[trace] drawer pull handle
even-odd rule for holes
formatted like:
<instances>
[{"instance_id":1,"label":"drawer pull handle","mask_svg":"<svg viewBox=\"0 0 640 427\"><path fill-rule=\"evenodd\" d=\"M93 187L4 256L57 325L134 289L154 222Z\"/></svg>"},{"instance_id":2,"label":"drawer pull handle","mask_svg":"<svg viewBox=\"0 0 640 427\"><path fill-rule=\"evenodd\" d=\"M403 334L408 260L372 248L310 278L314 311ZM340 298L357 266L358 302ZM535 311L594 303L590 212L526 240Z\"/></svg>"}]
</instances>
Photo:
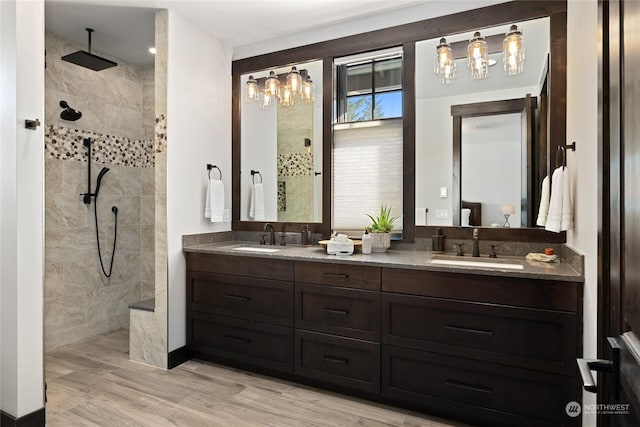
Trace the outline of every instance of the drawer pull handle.
<instances>
[{"instance_id":1,"label":"drawer pull handle","mask_svg":"<svg viewBox=\"0 0 640 427\"><path fill-rule=\"evenodd\" d=\"M228 294L224 294L224 297L230 299L245 301L248 301L252 298L248 297L239 295Z\"/></svg>"},{"instance_id":2,"label":"drawer pull handle","mask_svg":"<svg viewBox=\"0 0 640 427\"><path fill-rule=\"evenodd\" d=\"M469 391L472 391L482 393L493 394L493 390L489 387L474 385L456 381L452 380L446 380L445 385L446 386L462 389Z\"/></svg>"},{"instance_id":3,"label":"drawer pull handle","mask_svg":"<svg viewBox=\"0 0 640 427\"><path fill-rule=\"evenodd\" d=\"M346 365L349 363L349 359L345 358L331 356L327 355L322 355L322 360L327 362L339 364Z\"/></svg>"},{"instance_id":4,"label":"drawer pull handle","mask_svg":"<svg viewBox=\"0 0 640 427\"><path fill-rule=\"evenodd\" d=\"M251 341L250 339L239 337L231 335L224 335L224 337L223 338L231 341L240 342L245 344L249 344Z\"/></svg>"},{"instance_id":5,"label":"drawer pull handle","mask_svg":"<svg viewBox=\"0 0 640 427\"><path fill-rule=\"evenodd\" d=\"M344 280L348 279L349 275L345 274L327 273L323 273L323 277L327 279L335 279Z\"/></svg>"},{"instance_id":6,"label":"drawer pull handle","mask_svg":"<svg viewBox=\"0 0 640 427\"><path fill-rule=\"evenodd\" d=\"M324 311L330 314L340 315L347 316L349 313L350 312L346 310L336 309L326 307L322 309L324 310Z\"/></svg>"},{"instance_id":7,"label":"drawer pull handle","mask_svg":"<svg viewBox=\"0 0 640 427\"><path fill-rule=\"evenodd\" d=\"M469 328L457 326L450 325L446 325L446 329L458 332L463 332L482 335L488 336L492 336L493 332L489 330L484 330Z\"/></svg>"}]
</instances>

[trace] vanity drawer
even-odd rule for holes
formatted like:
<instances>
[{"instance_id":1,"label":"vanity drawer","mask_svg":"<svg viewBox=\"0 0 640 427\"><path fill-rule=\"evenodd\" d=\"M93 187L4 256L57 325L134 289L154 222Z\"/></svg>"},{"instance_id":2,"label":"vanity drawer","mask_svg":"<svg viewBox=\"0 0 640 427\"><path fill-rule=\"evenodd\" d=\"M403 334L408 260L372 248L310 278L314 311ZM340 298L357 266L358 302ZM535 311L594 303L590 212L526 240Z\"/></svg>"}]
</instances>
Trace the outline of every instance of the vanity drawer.
<instances>
[{"instance_id":1,"label":"vanity drawer","mask_svg":"<svg viewBox=\"0 0 640 427\"><path fill-rule=\"evenodd\" d=\"M382 293L382 343L428 351L455 354L463 354L467 357L489 360L568 375L575 375L575 363L578 329L575 315L571 313L432 298Z\"/></svg>"},{"instance_id":2,"label":"vanity drawer","mask_svg":"<svg viewBox=\"0 0 640 427\"><path fill-rule=\"evenodd\" d=\"M295 293L296 328L379 342L380 336L380 292L340 288L317 285L295 284Z\"/></svg>"},{"instance_id":3,"label":"vanity drawer","mask_svg":"<svg viewBox=\"0 0 640 427\"><path fill-rule=\"evenodd\" d=\"M198 311L285 326L293 326L293 283L287 282L207 273L187 272L187 302L189 310Z\"/></svg>"},{"instance_id":4,"label":"vanity drawer","mask_svg":"<svg viewBox=\"0 0 640 427\"><path fill-rule=\"evenodd\" d=\"M382 279L381 291L396 293L465 300L528 307L577 312L582 309L582 288L580 283L523 278L514 278L489 275L477 275L404 269L383 268L381 273Z\"/></svg>"},{"instance_id":5,"label":"vanity drawer","mask_svg":"<svg viewBox=\"0 0 640 427\"><path fill-rule=\"evenodd\" d=\"M380 290L381 276L379 267L346 264L328 263L302 262L295 262L295 279L296 283L307 283L350 288L354 288L372 290Z\"/></svg>"},{"instance_id":6,"label":"vanity drawer","mask_svg":"<svg viewBox=\"0 0 640 427\"><path fill-rule=\"evenodd\" d=\"M194 253L187 253L187 270L231 275L287 281L293 281L293 261L268 258L238 256L214 254Z\"/></svg>"},{"instance_id":7,"label":"vanity drawer","mask_svg":"<svg viewBox=\"0 0 640 427\"><path fill-rule=\"evenodd\" d=\"M533 427L579 425L577 420L566 416L565 407L570 401L580 401L581 395L574 378L539 372L480 361L382 345L382 394L391 398L414 403L428 410L432 409L472 419L475 424L498 426L529 426Z\"/></svg>"},{"instance_id":8,"label":"vanity drawer","mask_svg":"<svg viewBox=\"0 0 640 427\"><path fill-rule=\"evenodd\" d=\"M293 358L293 329L251 322L249 321L215 316L203 313L189 312L187 320L187 340L189 350L198 355L212 356L239 363L267 368L273 370L291 373Z\"/></svg>"},{"instance_id":9,"label":"vanity drawer","mask_svg":"<svg viewBox=\"0 0 640 427\"><path fill-rule=\"evenodd\" d=\"M304 331L295 331L295 373L302 376L345 387L374 393L378 393L380 389L380 344Z\"/></svg>"}]
</instances>

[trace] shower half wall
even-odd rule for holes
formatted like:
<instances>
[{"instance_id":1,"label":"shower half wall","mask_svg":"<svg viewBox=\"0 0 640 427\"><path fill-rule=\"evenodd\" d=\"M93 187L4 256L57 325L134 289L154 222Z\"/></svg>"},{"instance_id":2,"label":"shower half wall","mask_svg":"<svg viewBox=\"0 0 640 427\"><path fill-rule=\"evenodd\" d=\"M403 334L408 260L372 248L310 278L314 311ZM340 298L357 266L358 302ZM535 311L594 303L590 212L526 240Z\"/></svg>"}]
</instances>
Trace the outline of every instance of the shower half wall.
<instances>
[{"instance_id":1,"label":"shower half wall","mask_svg":"<svg viewBox=\"0 0 640 427\"><path fill-rule=\"evenodd\" d=\"M119 65L114 68L97 72L62 61L60 56L84 48L46 32L45 112L45 351L129 325L129 304L154 296L154 269L155 176L154 165L154 66L134 66L112 57ZM87 191L87 150L81 142L87 137L93 140L92 190L95 186L97 172L103 165L111 169L104 177L97 203L103 259L108 266L113 238L113 217L111 206L118 206L118 237L112 277L108 279L102 275L97 252L93 206L83 204L80 194ZM84 114L79 120L72 122L60 119L61 99Z\"/></svg>"}]
</instances>

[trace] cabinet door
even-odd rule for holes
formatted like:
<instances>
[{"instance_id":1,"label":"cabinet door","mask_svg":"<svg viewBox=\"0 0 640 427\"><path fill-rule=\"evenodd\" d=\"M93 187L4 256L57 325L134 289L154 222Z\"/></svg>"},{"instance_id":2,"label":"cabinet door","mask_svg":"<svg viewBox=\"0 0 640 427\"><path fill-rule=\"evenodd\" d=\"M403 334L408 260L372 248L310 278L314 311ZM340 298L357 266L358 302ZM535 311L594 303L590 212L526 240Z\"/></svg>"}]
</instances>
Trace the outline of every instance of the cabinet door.
<instances>
[{"instance_id":1,"label":"cabinet door","mask_svg":"<svg viewBox=\"0 0 640 427\"><path fill-rule=\"evenodd\" d=\"M476 424L496 426L526 426L535 427L580 425L580 419L569 417L565 410L567 403L582 400L574 378L561 376L468 359L382 345L382 394L390 398L414 403L428 410L433 410L443 414L455 414L457 418L465 419Z\"/></svg>"},{"instance_id":2,"label":"cabinet door","mask_svg":"<svg viewBox=\"0 0 640 427\"><path fill-rule=\"evenodd\" d=\"M344 387L375 393L380 391L380 344L304 331L295 331L295 374Z\"/></svg>"},{"instance_id":3,"label":"cabinet door","mask_svg":"<svg viewBox=\"0 0 640 427\"><path fill-rule=\"evenodd\" d=\"M293 284L288 282L233 276L207 273L187 272L187 310L196 311L274 324L284 326L293 326Z\"/></svg>"},{"instance_id":4,"label":"cabinet door","mask_svg":"<svg viewBox=\"0 0 640 427\"><path fill-rule=\"evenodd\" d=\"M578 351L577 342L578 327L575 313L459 301L382 293L382 312L383 322L382 343L428 351L452 354L463 354L467 357L471 357L572 376L576 375L575 358Z\"/></svg>"},{"instance_id":5,"label":"cabinet door","mask_svg":"<svg viewBox=\"0 0 640 427\"><path fill-rule=\"evenodd\" d=\"M188 312L187 319L187 340L189 350L197 356L219 358L229 362L265 368L276 371L292 373L293 351L293 329L242 320L222 317L196 312Z\"/></svg>"},{"instance_id":6,"label":"cabinet door","mask_svg":"<svg viewBox=\"0 0 640 427\"><path fill-rule=\"evenodd\" d=\"M379 342L380 338L380 293L369 291L301 284L295 284L295 293L296 328L350 337L360 339Z\"/></svg>"}]
</instances>

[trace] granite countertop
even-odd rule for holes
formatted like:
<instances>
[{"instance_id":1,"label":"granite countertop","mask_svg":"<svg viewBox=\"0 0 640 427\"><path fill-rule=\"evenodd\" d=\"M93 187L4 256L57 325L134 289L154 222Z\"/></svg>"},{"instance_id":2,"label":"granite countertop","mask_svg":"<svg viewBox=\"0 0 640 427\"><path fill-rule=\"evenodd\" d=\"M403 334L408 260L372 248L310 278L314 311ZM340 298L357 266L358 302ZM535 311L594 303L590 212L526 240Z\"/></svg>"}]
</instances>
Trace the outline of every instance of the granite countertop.
<instances>
[{"instance_id":1,"label":"granite countertop","mask_svg":"<svg viewBox=\"0 0 640 427\"><path fill-rule=\"evenodd\" d=\"M369 255L357 253L351 256L345 256L327 255L325 249L320 246L300 246L296 245L280 246L259 245L254 242L227 241L218 243L184 246L182 250L186 253L204 253L304 261L366 265L396 268L417 269L429 271L461 273L509 277L517 277L561 281L584 282L584 277L565 262L555 263L544 263L527 261L524 257L501 256L497 259L490 259L486 254L478 258L467 255L463 257L457 257L453 254L437 255L429 251L409 250L397 250L391 249L384 253L376 253ZM463 266L431 263L434 260L477 263L491 263L491 266L475 265ZM263 249L277 249L277 252L255 252L236 249L240 247ZM499 266L501 263L522 265L523 269L513 269Z\"/></svg>"}]
</instances>

